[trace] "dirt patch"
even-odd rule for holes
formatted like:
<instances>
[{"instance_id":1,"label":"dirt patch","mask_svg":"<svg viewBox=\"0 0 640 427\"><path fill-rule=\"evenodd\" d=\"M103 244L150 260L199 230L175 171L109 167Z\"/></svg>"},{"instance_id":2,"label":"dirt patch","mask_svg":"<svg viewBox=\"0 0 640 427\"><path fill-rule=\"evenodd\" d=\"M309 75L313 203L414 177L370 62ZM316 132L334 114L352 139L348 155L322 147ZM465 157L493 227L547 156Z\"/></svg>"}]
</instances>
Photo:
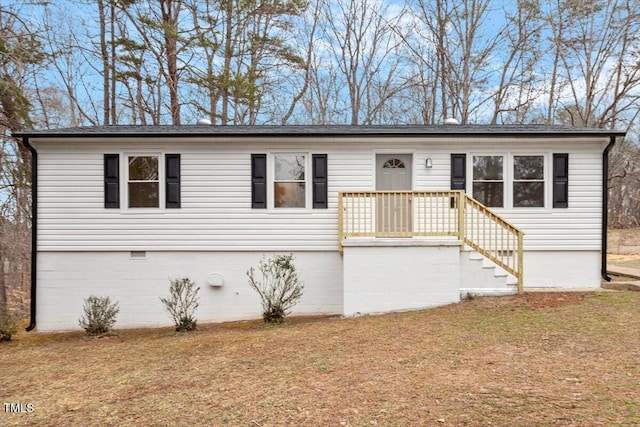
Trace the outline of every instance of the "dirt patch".
<instances>
[{"instance_id":1,"label":"dirt patch","mask_svg":"<svg viewBox=\"0 0 640 427\"><path fill-rule=\"evenodd\" d=\"M582 301L586 298L594 297L595 293L571 292L565 292L561 293L551 292L547 293L543 292L536 292L534 293L525 293L521 295L517 295L498 297L487 297L479 298L480 303L487 307L503 307L507 306L511 307L526 308L534 310L557 307L570 304L574 304Z\"/></svg>"},{"instance_id":2,"label":"dirt patch","mask_svg":"<svg viewBox=\"0 0 640 427\"><path fill-rule=\"evenodd\" d=\"M615 279L612 281L603 283L602 286L605 289L620 291L631 291L640 292L640 282L636 281L615 281Z\"/></svg>"}]
</instances>

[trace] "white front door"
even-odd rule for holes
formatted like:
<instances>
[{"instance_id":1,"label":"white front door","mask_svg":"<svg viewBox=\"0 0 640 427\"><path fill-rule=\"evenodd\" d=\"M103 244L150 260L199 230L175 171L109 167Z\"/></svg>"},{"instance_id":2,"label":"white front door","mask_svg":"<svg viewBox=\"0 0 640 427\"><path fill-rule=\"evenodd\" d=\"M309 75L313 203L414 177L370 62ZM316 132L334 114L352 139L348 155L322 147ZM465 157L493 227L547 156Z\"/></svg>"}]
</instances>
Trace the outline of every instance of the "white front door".
<instances>
[{"instance_id":1,"label":"white front door","mask_svg":"<svg viewBox=\"0 0 640 427\"><path fill-rule=\"evenodd\" d=\"M376 231L392 235L405 235L412 231L412 208L410 195L396 194L383 195L377 198L376 221ZM411 191L412 159L412 154L377 154L376 159L376 191Z\"/></svg>"}]
</instances>

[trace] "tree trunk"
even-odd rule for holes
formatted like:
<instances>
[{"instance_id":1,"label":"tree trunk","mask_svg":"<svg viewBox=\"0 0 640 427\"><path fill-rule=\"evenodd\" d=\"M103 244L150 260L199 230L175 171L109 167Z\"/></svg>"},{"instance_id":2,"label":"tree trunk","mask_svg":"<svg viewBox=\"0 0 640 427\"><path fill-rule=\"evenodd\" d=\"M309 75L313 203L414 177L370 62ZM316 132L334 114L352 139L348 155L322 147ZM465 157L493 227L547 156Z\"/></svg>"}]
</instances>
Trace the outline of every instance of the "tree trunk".
<instances>
[{"instance_id":1,"label":"tree trunk","mask_svg":"<svg viewBox=\"0 0 640 427\"><path fill-rule=\"evenodd\" d=\"M103 0L97 0L99 19L100 43L100 51L102 63L103 85L103 124L107 126L110 122L110 71L109 56L106 39L106 17L104 11L104 5Z\"/></svg>"},{"instance_id":2,"label":"tree trunk","mask_svg":"<svg viewBox=\"0 0 640 427\"><path fill-rule=\"evenodd\" d=\"M162 21L164 32L165 46L167 65L167 82L169 90L171 115L173 125L180 125L180 105L178 93L179 77L177 63L178 20L181 4L181 0L160 0L160 4L162 16Z\"/></svg>"},{"instance_id":3,"label":"tree trunk","mask_svg":"<svg viewBox=\"0 0 640 427\"><path fill-rule=\"evenodd\" d=\"M224 67L222 73L222 79L221 83L222 89L222 100L221 123L223 126L228 124L230 89L230 74L232 51L232 39L233 5L233 0L226 0L225 5L225 19L224 62Z\"/></svg>"}]
</instances>

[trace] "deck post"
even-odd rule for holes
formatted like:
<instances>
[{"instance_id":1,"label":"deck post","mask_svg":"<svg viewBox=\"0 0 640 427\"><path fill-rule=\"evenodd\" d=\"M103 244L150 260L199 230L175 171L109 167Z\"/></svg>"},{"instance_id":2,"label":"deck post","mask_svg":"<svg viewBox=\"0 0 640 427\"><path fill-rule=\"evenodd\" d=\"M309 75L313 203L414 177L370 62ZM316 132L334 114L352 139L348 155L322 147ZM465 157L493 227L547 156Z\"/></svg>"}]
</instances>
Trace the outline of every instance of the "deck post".
<instances>
[{"instance_id":1,"label":"deck post","mask_svg":"<svg viewBox=\"0 0 640 427\"><path fill-rule=\"evenodd\" d=\"M338 195L338 245L339 245L338 249L341 254L343 250L342 242L344 237L343 226L343 192L339 192Z\"/></svg>"},{"instance_id":2,"label":"deck post","mask_svg":"<svg viewBox=\"0 0 640 427\"><path fill-rule=\"evenodd\" d=\"M518 294L523 294L523 235L525 234L519 231L518 234L518 285L517 283L518 290Z\"/></svg>"},{"instance_id":3,"label":"deck post","mask_svg":"<svg viewBox=\"0 0 640 427\"><path fill-rule=\"evenodd\" d=\"M466 199L464 191L458 191L457 203L458 207L458 236L461 243L460 250L463 251L464 249L464 245L466 234L465 216L466 208Z\"/></svg>"}]
</instances>

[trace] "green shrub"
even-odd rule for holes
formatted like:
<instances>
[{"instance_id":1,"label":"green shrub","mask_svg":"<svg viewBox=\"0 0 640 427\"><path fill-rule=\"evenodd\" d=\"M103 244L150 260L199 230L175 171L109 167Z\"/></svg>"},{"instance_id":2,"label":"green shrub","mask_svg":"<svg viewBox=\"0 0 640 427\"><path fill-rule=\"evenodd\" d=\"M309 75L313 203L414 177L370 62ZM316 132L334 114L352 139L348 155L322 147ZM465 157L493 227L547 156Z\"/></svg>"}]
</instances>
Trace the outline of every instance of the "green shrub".
<instances>
[{"instance_id":1,"label":"green shrub","mask_svg":"<svg viewBox=\"0 0 640 427\"><path fill-rule=\"evenodd\" d=\"M265 323L280 323L284 321L285 316L289 314L292 307L296 305L302 296L304 286L300 280L293 261L294 257L291 255L277 255L267 260L264 256L259 262L260 278L256 273L255 269L252 266L247 272L249 280L249 285L259 294L263 310L263 319Z\"/></svg>"},{"instance_id":2,"label":"green shrub","mask_svg":"<svg viewBox=\"0 0 640 427\"><path fill-rule=\"evenodd\" d=\"M0 310L0 342L5 341L10 341L12 337L18 330L18 316L11 312L7 310Z\"/></svg>"},{"instance_id":3,"label":"green shrub","mask_svg":"<svg viewBox=\"0 0 640 427\"><path fill-rule=\"evenodd\" d=\"M177 332L190 331L196 330L197 326L197 321L194 314L199 305L199 300L197 294L200 289L194 282L187 278L170 279L170 289L169 287L170 296L166 298L161 297L160 299L175 324Z\"/></svg>"},{"instance_id":4,"label":"green shrub","mask_svg":"<svg viewBox=\"0 0 640 427\"><path fill-rule=\"evenodd\" d=\"M96 336L103 335L111 332L113 326L116 322L116 317L119 312L118 302L112 303L109 297L98 297L91 294L84 302L83 310L84 314L79 320L79 325L86 331L87 335Z\"/></svg>"}]
</instances>

